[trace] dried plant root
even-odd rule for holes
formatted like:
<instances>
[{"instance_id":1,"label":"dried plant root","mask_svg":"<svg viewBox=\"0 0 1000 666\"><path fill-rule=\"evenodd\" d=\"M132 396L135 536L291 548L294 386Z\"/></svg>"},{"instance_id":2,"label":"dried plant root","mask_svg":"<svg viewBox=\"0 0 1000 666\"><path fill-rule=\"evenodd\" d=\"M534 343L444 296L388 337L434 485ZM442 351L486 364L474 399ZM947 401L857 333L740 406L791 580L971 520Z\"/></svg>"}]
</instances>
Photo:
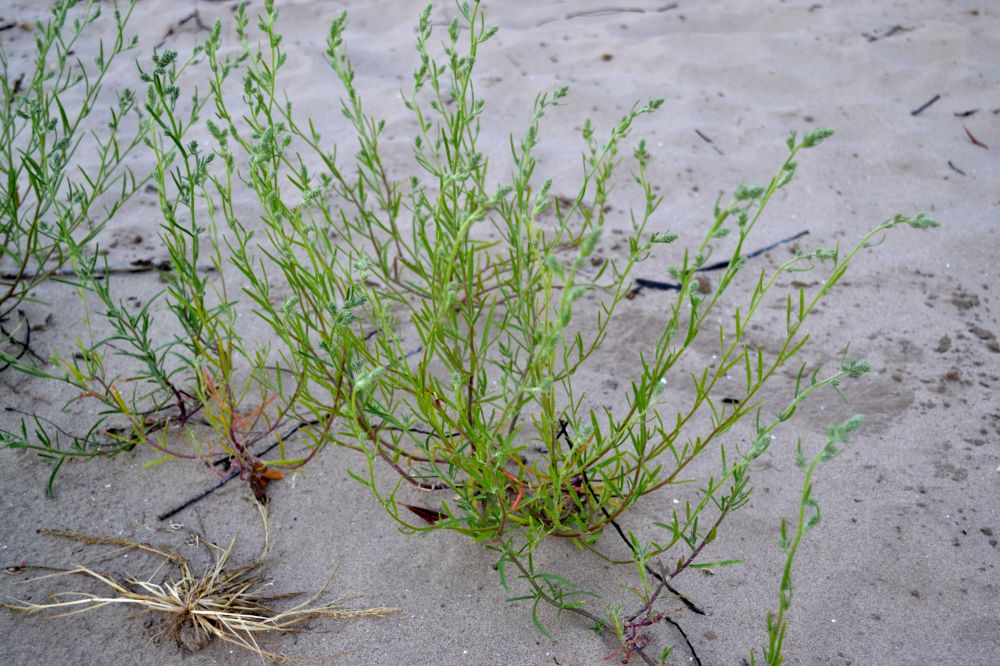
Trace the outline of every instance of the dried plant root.
<instances>
[{"instance_id":1,"label":"dried plant root","mask_svg":"<svg viewBox=\"0 0 1000 666\"><path fill-rule=\"evenodd\" d=\"M143 613L163 614L167 618L162 634L171 637L180 650L193 651L202 649L215 639L252 651L262 658L285 664L292 659L283 653L265 650L258 642L258 635L274 632L301 631L304 621L321 618L343 620L367 617L384 617L401 609L388 607L346 608L344 599L326 603L317 603L332 582L333 574L316 593L301 603L285 610L279 610L272 605L276 601L296 597L302 593L274 595L261 593L265 580L263 573L269 548L266 509L261 507L265 530L264 545L260 556L245 566L233 566L231 560L236 542L234 537L224 549L210 542L204 542L217 551L214 563L199 576L194 575L189 561L178 553L117 537L93 536L57 530L40 530L45 534L97 546L111 546L148 553L162 560L161 566L170 566L176 572L161 583L129 576L122 578L84 566L58 570L54 573L33 579L38 580L55 576L80 575L96 580L107 589L103 595L69 590L53 594L45 603L35 603L0 600L0 607L23 613L45 613L50 617L63 617L120 604L136 607Z\"/></svg>"}]
</instances>

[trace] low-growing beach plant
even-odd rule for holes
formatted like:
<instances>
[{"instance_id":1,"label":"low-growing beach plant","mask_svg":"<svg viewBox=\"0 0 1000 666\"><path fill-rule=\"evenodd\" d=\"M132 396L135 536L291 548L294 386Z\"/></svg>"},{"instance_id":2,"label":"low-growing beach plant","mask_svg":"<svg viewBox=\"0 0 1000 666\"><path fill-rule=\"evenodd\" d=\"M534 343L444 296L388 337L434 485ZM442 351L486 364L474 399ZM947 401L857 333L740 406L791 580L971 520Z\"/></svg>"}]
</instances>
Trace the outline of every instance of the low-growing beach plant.
<instances>
[{"instance_id":1,"label":"low-growing beach plant","mask_svg":"<svg viewBox=\"0 0 1000 666\"><path fill-rule=\"evenodd\" d=\"M115 102L106 99L105 84L112 66L137 45L137 38L126 36L126 26L135 5L132 1L122 10L114 9L109 39L101 38L94 61L84 63L75 52L87 39L95 39L101 28L94 25L102 13L99 1L91 0L69 19L75 0L59 0L47 20L24 26L34 32L35 54L28 70L18 73L9 60L5 46L0 42L0 206L0 237L0 341L5 353L21 358L30 350L30 325L21 303L34 300L30 293L45 280L73 280L75 276L70 263L70 244L86 245L95 239L125 202L143 185L143 178L137 177L125 162L143 140L142 126L136 121L138 106L132 90L119 88ZM86 122L94 114L108 114L105 128L88 133Z\"/></svg>"},{"instance_id":2,"label":"low-growing beach plant","mask_svg":"<svg viewBox=\"0 0 1000 666\"><path fill-rule=\"evenodd\" d=\"M847 443L852 433L861 426L863 419L862 415L856 415L841 423L830 425L827 429L827 442L809 461L804 454L801 440L797 442L795 462L797 467L803 471L803 484L800 496L800 503L794 533L790 536L786 520L781 520L779 545L786 558L780 582L777 614L768 613L766 623L768 641L761 651L762 661L769 666L779 666L784 662L783 647L788 622L787 613L791 606L793 593L792 574L793 564L803 537L821 522L821 514L819 504L812 494L813 475L818 465L835 457L840 451L839 446ZM756 652L751 650L749 664L755 666L757 662Z\"/></svg>"},{"instance_id":3,"label":"low-growing beach plant","mask_svg":"<svg viewBox=\"0 0 1000 666\"><path fill-rule=\"evenodd\" d=\"M793 181L800 157L833 134L826 128L788 137L786 157L765 185L739 186L728 200L718 199L706 226L668 228L648 173L653 158L646 143L630 138L635 122L663 106L659 98L635 105L603 133L588 120L583 124L581 174L571 185L539 177L535 152L545 114L569 98L564 86L537 97L523 133L511 137L507 162L478 148L485 102L476 94L473 73L481 48L497 31L486 25L478 2L460 2L439 49L433 39L430 7L421 14L417 32L418 65L402 100L413 121L412 172L389 168L382 144L386 122L366 111L344 40L346 16L335 19L328 34L326 58L345 92L340 110L357 143L339 152L311 119L300 118L278 83L287 59L274 2L267 1L257 23L261 42L252 44L245 10L237 11L237 47L226 47L217 23L203 48L211 89L181 121L175 54L155 55L146 107L163 223L160 230L173 268L159 311L151 301L135 313L120 305L81 251L79 264L114 334L80 346L74 359L57 359L59 372L28 370L68 382L127 426L110 434L121 444L149 443L168 457L223 458L245 472L259 496L278 468L300 468L330 443L359 453L350 473L406 532L456 531L493 551L500 583L530 605L533 624L549 636L540 608L578 614L618 642L618 656L652 662L646 628L671 619L656 604L665 597L698 608L672 585L683 572L732 564L733 560L707 561L729 518L751 500L753 463L770 450L774 434L812 394L865 374L867 365L844 354L832 370L799 361L810 340L804 324L860 254L900 224L923 229L937 224L922 214L895 217L873 228L854 247L795 251L775 267L750 268L750 243L773 196ZM592 378L606 372L614 337L627 327L640 268L669 275L676 292L620 389L593 390ZM606 560L636 568L639 611L631 613L537 563L538 546L548 538L564 538ZM791 564L808 527L812 471L858 424L855 419L830 429L830 443L807 468L802 511L793 537L782 537L787 559L778 614L770 619L766 662L779 664L791 593ZM626 530L621 522L642 499L671 487L682 499L675 510L640 530ZM766 350L751 339L750 330L776 298L786 311ZM204 101L212 149L180 139ZM267 326L271 342L255 346L242 334L236 317L250 315ZM626 162L637 202L610 204ZM815 288L784 289L789 273L825 271ZM155 341L153 320L170 315L179 331L167 341ZM784 367L799 364L794 386L767 391ZM117 353L131 362L130 369L109 375L103 359ZM27 427L6 435L8 446L36 446ZM598 252L612 229L622 232L622 252ZM713 348L712 364L691 368L691 350ZM629 548L626 560L612 558L604 532ZM648 259L669 254L662 246L681 243L668 270ZM280 443L278 459L264 464L259 444ZM242 276L241 293L225 284L226 267ZM202 242L214 271L204 271ZM248 190L257 208L243 208ZM242 86L229 84L240 67Z\"/></svg>"},{"instance_id":4,"label":"low-growing beach plant","mask_svg":"<svg viewBox=\"0 0 1000 666\"><path fill-rule=\"evenodd\" d=\"M185 140L206 100L196 94L185 106L180 99L179 77L200 59L201 45L187 59L179 60L175 51L153 56L151 71L138 74L147 87L145 99L137 99L132 89L121 89L107 125L84 131L113 60L139 41L124 34L136 2L113 12L115 38L110 49L100 40L94 64L71 58L75 46L87 29L99 30L100 8L94 1L79 9L67 37L66 24L77 2L64 0L56 4L51 21L36 25L38 54L30 85L11 84L4 70L7 175L4 185L4 259L12 259L18 268L7 277L0 323L29 296L29 291L48 278L76 287L84 306L84 331L73 352L54 355L51 368L21 360L30 348L10 331L3 332L7 345L0 353L0 362L34 376L61 381L78 390L73 399L99 402L99 416L84 433L70 433L42 415L34 414L17 431L0 431L0 439L6 447L32 450L54 463L48 489L66 459L112 456L141 442L163 442L167 423L184 424L194 411L204 408L207 394L190 388L188 377L177 377L192 365L172 363L171 359L197 358L174 351L180 343L193 350L224 325L225 306L206 304L206 281L198 274L217 269L220 255L210 267L198 265L202 232L194 213L200 185L211 157L200 156L196 143ZM112 273L139 270L143 267L111 267L103 258L104 228L143 185L155 189L164 221L160 235L170 257L163 265L171 274L166 299L185 335L157 340L151 307L159 302L155 297L135 312L111 291ZM125 160L144 149L154 169L139 177ZM125 372L107 367L106 360L116 356L131 362ZM83 144L96 167L74 158ZM185 210L188 217L178 220L176 210ZM94 319L100 319L101 333L95 329Z\"/></svg>"}]
</instances>

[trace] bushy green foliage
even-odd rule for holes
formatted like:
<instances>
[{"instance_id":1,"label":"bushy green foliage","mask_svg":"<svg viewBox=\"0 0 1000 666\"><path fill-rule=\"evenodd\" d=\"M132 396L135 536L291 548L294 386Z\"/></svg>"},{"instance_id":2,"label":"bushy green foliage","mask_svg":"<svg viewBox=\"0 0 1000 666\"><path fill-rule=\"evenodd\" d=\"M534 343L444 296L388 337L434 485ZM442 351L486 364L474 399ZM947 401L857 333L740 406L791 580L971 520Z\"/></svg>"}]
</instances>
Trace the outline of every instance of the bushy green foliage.
<instances>
[{"instance_id":1,"label":"bushy green foliage","mask_svg":"<svg viewBox=\"0 0 1000 666\"><path fill-rule=\"evenodd\" d=\"M132 12L134 2L123 11L115 9L110 41L101 40L95 62L86 64L73 54L82 39L94 38L93 24L100 16L99 2L88 2L70 24L68 16L74 2L57 2L48 21L34 25L36 51L30 71L13 79L6 49L0 43L0 235L3 239L0 251L0 322L5 352L21 357L27 349L24 312L14 323L15 315L32 290L48 279L73 276L67 269L73 246L84 245L98 237L107 222L143 183L124 163L144 136L129 120L138 110L133 91L126 88L117 91L117 102L109 108L105 130L91 135L85 131L85 121L96 110L112 64L138 43L125 35L125 26ZM91 164L82 168L78 159L82 145ZM111 198L104 206L99 205L103 198Z\"/></svg>"},{"instance_id":2,"label":"bushy green foliage","mask_svg":"<svg viewBox=\"0 0 1000 666\"><path fill-rule=\"evenodd\" d=\"M566 87L537 96L526 130L510 140L512 172L499 176L479 146L484 104L475 92L473 71L481 48L493 35L476 3L462 2L437 51L427 8L417 29L418 64L403 102L416 124L413 173L403 177L388 170L381 145L385 122L366 111L344 40L345 15L332 22L326 56L344 91L341 111L358 142L347 158L322 138L313 121L299 118L277 82L287 59L273 2L266 2L253 39L243 7L236 13L237 52L224 49L218 24L202 49L211 92L181 111L180 69L172 52L156 55L148 72L146 143L156 160L163 238L173 269L160 313L147 304L136 314L117 304L90 259L77 262L115 335L81 343L76 356L49 373L100 402L107 417L127 422L114 441L120 445L150 444L169 457L227 458L253 482L259 498L275 467L300 468L329 443L360 454L351 474L406 532L450 530L470 536L495 552L501 585L518 584L540 632L549 635L537 611L544 604L583 615L648 662L641 630L664 619L654 602L686 570L734 563L704 561L708 547L751 495L751 463L770 449L774 433L811 394L865 373L867 365L847 357L833 370L801 368L790 396L765 391L780 369L798 359L809 341L804 324L859 254L895 225L934 226L926 216L896 217L874 228L854 248L799 251L773 270L758 270L746 295L720 325L721 309L748 266L748 243L773 195L793 182L799 156L833 134L825 128L787 139L788 155L766 185L738 187L669 272L678 286L655 340L641 355L616 400L583 393L583 378L595 371L633 291L635 274L657 245L686 241L692 230L668 231L659 220L661 200L647 177L651 156L644 141L630 142L634 124L663 105L658 98L634 106L602 136L589 120L584 124L582 170L573 197L557 198L552 181L537 177L535 152L546 112L569 99ZM628 618L616 604L599 610L590 591L535 565L534 551L546 537L566 537L597 553L607 527L613 527L632 552L642 610ZM747 332L785 275L814 269L826 272L818 287L785 293L786 317L771 354L750 343ZM641 202L628 213L627 253L597 261L594 252L609 226L609 203L622 164L627 162ZM780 661L795 551L808 526L812 473L818 461L833 454L832 443L808 466L797 532L785 545L788 559L766 659ZM643 541L617 524L644 496L684 483L686 502L654 524L657 537ZM268 325L274 343L254 348L236 326L238 309ZM41 445L26 432L5 434L8 446L34 447L58 459L60 450L37 421ZM692 372L682 364L696 342L707 338L717 345L715 363ZM207 102L212 111L206 126L215 144L210 149L183 139ZM729 251L713 285L706 290L696 277L725 238ZM155 340L153 317L171 314L180 332L169 340ZM280 459L264 465L254 445L278 436ZM691 382L688 402L666 404L664 388ZM103 360L113 354L130 358L128 374L109 375ZM305 453L292 455L284 440L290 432L306 434ZM240 295L222 277L227 264L243 276ZM251 219L238 205L249 189L259 205ZM830 433L830 442L845 441L853 420ZM432 491L418 507L407 493L413 488ZM201 270L206 241L213 273ZM720 379L737 377L721 400ZM383 465L397 476L388 484Z\"/></svg>"}]
</instances>

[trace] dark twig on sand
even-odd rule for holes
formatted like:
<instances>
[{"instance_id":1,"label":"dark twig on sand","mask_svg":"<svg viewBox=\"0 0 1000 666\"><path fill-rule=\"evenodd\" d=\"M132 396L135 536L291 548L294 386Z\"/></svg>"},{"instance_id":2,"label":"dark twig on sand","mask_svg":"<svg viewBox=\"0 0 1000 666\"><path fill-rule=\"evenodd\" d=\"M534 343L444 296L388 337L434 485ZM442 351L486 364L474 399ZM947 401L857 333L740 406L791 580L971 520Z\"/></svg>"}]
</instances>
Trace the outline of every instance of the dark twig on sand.
<instances>
[{"instance_id":1,"label":"dark twig on sand","mask_svg":"<svg viewBox=\"0 0 1000 666\"><path fill-rule=\"evenodd\" d=\"M967 175L964 171L957 167L953 162L949 160L947 163L948 166L957 173L963 176Z\"/></svg>"},{"instance_id":2,"label":"dark twig on sand","mask_svg":"<svg viewBox=\"0 0 1000 666\"><path fill-rule=\"evenodd\" d=\"M668 579L648 565L644 569L682 603L686 608L695 613L701 615L707 614L692 601L669 583ZM616 520L612 519L609 521L621 539L633 554L637 558L633 545L624 532ZM611 518L607 511L602 506L602 511L606 518ZM594 491L589 486L589 480L584 479L588 485L588 489L593 495Z\"/></svg>"},{"instance_id":3,"label":"dark twig on sand","mask_svg":"<svg viewBox=\"0 0 1000 666\"><path fill-rule=\"evenodd\" d=\"M912 31L915 28L910 28L897 24L887 29L881 29L875 30L871 33L863 33L863 36L867 38L868 42L871 43L885 39L901 33Z\"/></svg>"},{"instance_id":4,"label":"dark twig on sand","mask_svg":"<svg viewBox=\"0 0 1000 666\"><path fill-rule=\"evenodd\" d=\"M917 116L935 103L941 98L941 94L935 94L932 98L916 109L911 112L911 116Z\"/></svg>"},{"instance_id":5,"label":"dark twig on sand","mask_svg":"<svg viewBox=\"0 0 1000 666\"><path fill-rule=\"evenodd\" d=\"M642 289L647 288L664 291L678 291L682 288L680 284L642 278L636 278L634 287L629 294L630 298L634 298ZM747 259L753 258L770 251L782 245L793 242L809 234L809 230L803 230L794 235L753 251L742 256ZM695 273L707 272L725 269L730 265L731 260L722 260L696 269Z\"/></svg>"},{"instance_id":6,"label":"dark twig on sand","mask_svg":"<svg viewBox=\"0 0 1000 666\"><path fill-rule=\"evenodd\" d=\"M705 612L669 583L670 576L665 572L658 572L645 563L644 569L658 581L658 586L643 608L629 618L628 623L632 635L628 641L628 650L637 654L648 664L656 663L642 650L644 646L637 642L639 630L661 620L666 621L677 629L685 641L695 664L701 666L700 660L686 633L677 622L665 614L652 614L652 606L664 588L672 594L687 608L696 614L705 615ZM639 555L621 527L600 502L599 498L592 486L587 474L584 470L581 475L586 490L598 503L603 514L613 527L618 535L629 549L638 562ZM556 439L561 438L572 448L572 443L567 432L568 423L563 421ZM642 615L642 620L636 621Z\"/></svg>"},{"instance_id":7,"label":"dark twig on sand","mask_svg":"<svg viewBox=\"0 0 1000 666\"><path fill-rule=\"evenodd\" d=\"M8 331L1 320L0 323L0 340L11 345L17 350L15 354L10 354L11 361L4 361L0 368L0 372L4 371L8 368L15 362L27 354L31 354L35 358L41 358L31 349L31 332L32 328L28 321L26 314L22 311L18 309L17 313L20 320L20 327L24 329L24 335L22 340L15 339L14 334L17 329L13 331Z\"/></svg>"},{"instance_id":8,"label":"dark twig on sand","mask_svg":"<svg viewBox=\"0 0 1000 666\"><path fill-rule=\"evenodd\" d=\"M239 476L239 470L234 470L214 485L173 508L157 516L158 521L165 521L199 501L210 495L224 486L230 481Z\"/></svg>"},{"instance_id":9,"label":"dark twig on sand","mask_svg":"<svg viewBox=\"0 0 1000 666\"><path fill-rule=\"evenodd\" d=\"M663 615L663 619L677 629L677 630L681 635L685 642L690 652L693 663L697 666L702 666L702 663L695 650L686 633L680 625L680 624L667 615Z\"/></svg>"},{"instance_id":10,"label":"dark twig on sand","mask_svg":"<svg viewBox=\"0 0 1000 666\"><path fill-rule=\"evenodd\" d=\"M564 20L572 20L578 18L589 18L616 15L626 13L638 14L653 13L661 13L678 8L678 3L674 2L653 9L649 9L634 7L621 7L599 8L571 12L561 17L554 17L546 19L536 24L536 28L549 23Z\"/></svg>"},{"instance_id":11,"label":"dark twig on sand","mask_svg":"<svg viewBox=\"0 0 1000 666\"><path fill-rule=\"evenodd\" d=\"M975 146L980 147L984 149L988 149L988 146L976 138L971 132L968 128L963 125L963 129L970 140Z\"/></svg>"},{"instance_id":12,"label":"dark twig on sand","mask_svg":"<svg viewBox=\"0 0 1000 666\"><path fill-rule=\"evenodd\" d=\"M669 584L668 579L646 564L645 570L681 601L688 609L697 614L704 615L706 613L684 595ZM613 527L621 539L632 553L634 557L638 558L633 545L620 526L603 505L599 506L603 514ZM572 449L572 443L567 432L568 422L563 421L555 439L562 439ZM600 499L593 488L585 470L581 476L585 487L592 497L600 504Z\"/></svg>"},{"instance_id":13,"label":"dark twig on sand","mask_svg":"<svg viewBox=\"0 0 1000 666\"><path fill-rule=\"evenodd\" d=\"M712 147L712 149L720 155L724 154L715 144L713 140L701 131L698 129L693 130L698 136Z\"/></svg>"},{"instance_id":14,"label":"dark twig on sand","mask_svg":"<svg viewBox=\"0 0 1000 666\"><path fill-rule=\"evenodd\" d=\"M154 46L155 49L162 48L166 43L170 37L175 36L184 25L193 21L196 28L200 31L210 31L212 27L207 25L203 22L197 9L185 17L181 19L174 25L170 26L159 43Z\"/></svg>"},{"instance_id":15,"label":"dark twig on sand","mask_svg":"<svg viewBox=\"0 0 1000 666\"><path fill-rule=\"evenodd\" d=\"M240 476L241 470L237 468L231 471L220 481L173 508L157 516L158 521L165 521L220 489L234 479ZM315 425L319 421L299 421L268 446L254 455L255 458L261 458L275 448L282 442L292 436L302 428L311 425ZM232 459L226 456L213 464L222 464L231 463Z\"/></svg>"},{"instance_id":16,"label":"dark twig on sand","mask_svg":"<svg viewBox=\"0 0 1000 666\"><path fill-rule=\"evenodd\" d=\"M173 270L169 261L153 262L142 260L137 260L131 264L123 266L109 266L101 267L95 266L91 274L94 277L102 277L109 275L146 273L151 272L169 272ZM16 279L28 279L43 275L65 278L74 278L79 277L77 271L71 267L62 267L50 270L40 270L31 272L15 273L5 272L0 274L0 278L7 280ZM198 272L216 272L215 266L207 265L197 267Z\"/></svg>"}]
</instances>

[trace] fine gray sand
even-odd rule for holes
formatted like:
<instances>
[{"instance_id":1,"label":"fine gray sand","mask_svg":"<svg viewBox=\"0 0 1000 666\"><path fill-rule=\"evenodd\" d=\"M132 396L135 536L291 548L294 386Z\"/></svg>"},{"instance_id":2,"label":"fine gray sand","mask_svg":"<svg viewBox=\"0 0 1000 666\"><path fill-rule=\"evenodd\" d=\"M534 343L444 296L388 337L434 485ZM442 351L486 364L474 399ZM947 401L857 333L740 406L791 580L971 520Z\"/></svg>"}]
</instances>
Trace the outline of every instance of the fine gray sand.
<instances>
[{"instance_id":1,"label":"fine gray sand","mask_svg":"<svg viewBox=\"0 0 1000 666\"><path fill-rule=\"evenodd\" d=\"M1000 400L1000 280L1000 6L963 0L810 2L598 0L484 2L488 22L501 27L478 61L478 90L487 103L481 146L504 175L508 133L524 131L535 95L567 83L570 98L543 121L537 174L555 178L554 192L574 192L585 117L603 132L638 99L665 97L664 109L640 120L626 147L645 137L652 153L651 178L665 199L651 229L679 231L680 244L638 272L657 280L683 243L697 242L719 191L768 180L783 160L786 133L832 126L838 134L802 157L795 183L773 201L751 245L759 247L808 229L803 247L851 246L866 230L897 213L925 211L943 225L926 233L897 228L879 248L864 254L811 323L813 342L803 361L834 362L845 344L874 371L845 387L848 404L824 392L783 429L756 474L752 504L725 525L705 556L712 560L743 558L745 565L679 576L675 584L708 612L698 617L668 599L662 606L682 626L704 665L735 665L766 640L765 615L775 608L783 557L778 547L778 523L796 512L801 479L790 452L798 436L815 448L827 423L863 411L867 422L842 455L820 468L815 491L825 518L800 549L786 648L788 664L994 664L1000 661ZM541 610L554 641L532 628L528 607L506 603L488 551L456 535L404 536L346 470L364 463L349 451L328 448L295 477L271 484L271 539L278 558L271 568L275 592L314 591L339 564L329 597L354 597L348 605L401 607L401 613L382 619L311 623L309 632L264 638L263 646L313 663L333 654L341 664L599 664L614 648L577 619ZM260 523L247 485L234 482L163 524L155 516L217 481L216 472L199 463L177 462L146 468L155 453L142 449L111 460L66 464L49 499L43 494L50 467L30 453L0 450L0 565L69 566L86 561L94 551L35 532L42 527L172 544L194 554L183 525L223 544L237 534L239 558L251 557L260 547ZM387 119L384 153L401 176L410 165L412 120L398 99L414 67L414 28L422 3L279 0L281 28L291 55L282 83L301 117L311 114L331 129L325 136L347 144L350 135L337 110L340 88L324 61L326 28L342 7L350 11L346 40L368 108ZM68 619L42 619L0 611L0 662L7 664L239 664L260 662L255 655L219 645L182 656L171 641L152 641L156 628L126 609L109 608ZM229 23L235 1L142 0L132 22L144 61L154 44L187 52L217 17ZM628 304L628 317L587 391L590 400L618 400L634 371L637 352L654 340L671 295L647 290ZM167 256L158 241L155 197L142 193L110 224L102 244L112 265ZM45 285L27 313L40 326L31 340L40 354L69 353L83 329L79 301L67 286ZM0 406L39 413L82 431L94 415L59 389L8 371L0 374ZM628 567L611 568L566 541L542 546L543 567L634 607L623 587L636 581ZM0 573L0 595L38 601L64 584L95 591L85 580L23 584L29 573ZM673 509L675 496L668 487L622 518L625 528L637 530ZM33 37L29 29L0 32L15 77L28 66ZM120 297L144 301L164 286L151 272L112 281ZM4 1L0 6L0 23L35 21L49 3ZM671 664L690 664L684 640L665 623L649 631L657 646L676 645ZM781 304L767 310L753 334L764 348L785 323ZM150 571L132 555L120 554L100 566L122 574ZM622 229L631 191L624 186L608 219ZM755 259L758 269L775 267L791 254L785 246ZM127 57L115 65L120 81L135 81L135 66ZM628 553L609 530L601 546L619 558ZM441 1L432 16L444 26L456 9ZM690 360L711 363L711 339ZM614 232L602 240L600 252L613 255ZM248 322L247 337L265 338L262 326ZM16 427L15 414L3 411L0 425ZM789 373L772 390L789 390Z\"/></svg>"}]
</instances>

